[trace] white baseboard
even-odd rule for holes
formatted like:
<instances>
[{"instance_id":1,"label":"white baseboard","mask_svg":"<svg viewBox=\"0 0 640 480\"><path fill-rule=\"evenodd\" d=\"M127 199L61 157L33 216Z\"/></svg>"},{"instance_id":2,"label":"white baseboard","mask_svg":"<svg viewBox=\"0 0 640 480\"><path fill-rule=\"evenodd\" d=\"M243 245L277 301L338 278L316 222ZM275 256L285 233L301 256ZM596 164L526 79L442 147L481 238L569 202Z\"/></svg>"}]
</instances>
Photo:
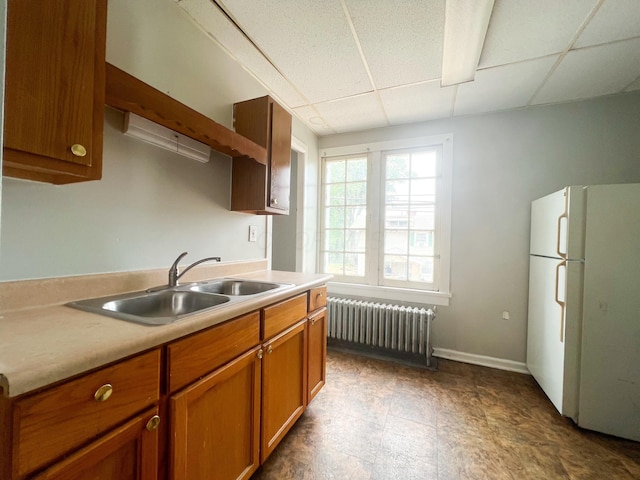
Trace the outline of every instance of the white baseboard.
<instances>
[{"instance_id":1,"label":"white baseboard","mask_svg":"<svg viewBox=\"0 0 640 480\"><path fill-rule=\"evenodd\" d=\"M477 365L525 374L530 374L525 363L492 357L474 354L452 350L434 347L433 352L433 356L446 359Z\"/></svg>"}]
</instances>

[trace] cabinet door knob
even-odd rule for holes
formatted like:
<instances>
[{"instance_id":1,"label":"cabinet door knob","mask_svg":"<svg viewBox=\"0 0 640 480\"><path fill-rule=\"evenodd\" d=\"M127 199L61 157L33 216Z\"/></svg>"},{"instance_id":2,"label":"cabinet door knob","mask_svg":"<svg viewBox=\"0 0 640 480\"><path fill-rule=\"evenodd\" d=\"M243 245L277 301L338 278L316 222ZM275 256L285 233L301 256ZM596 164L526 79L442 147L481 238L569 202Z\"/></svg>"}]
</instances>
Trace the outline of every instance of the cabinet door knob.
<instances>
[{"instance_id":1,"label":"cabinet door knob","mask_svg":"<svg viewBox=\"0 0 640 480\"><path fill-rule=\"evenodd\" d=\"M257 354L258 359L262 359L264 354L263 350L261 349L260 349Z\"/></svg>"},{"instance_id":2,"label":"cabinet door knob","mask_svg":"<svg viewBox=\"0 0 640 480\"><path fill-rule=\"evenodd\" d=\"M103 402L110 398L113 392L113 386L110 384L106 384L98 388L94 395L95 400L99 402Z\"/></svg>"},{"instance_id":3,"label":"cabinet door knob","mask_svg":"<svg viewBox=\"0 0 640 480\"><path fill-rule=\"evenodd\" d=\"M86 156L87 152L86 148L83 145L79 144L75 144L71 146L71 150L72 154L79 157L83 157Z\"/></svg>"},{"instance_id":4,"label":"cabinet door knob","mask_svg":"<svg viewBox=\"0 0 640 480\"><path fill-rule=\"evenodd\" d=\"M273 204L271 205L276 205L277 207L278 203L278 199L277 198L273 198L271 202Z\"/></svg>"},{"instance_id":5,"label":"cabinet door knob","mask_svg":"<svg viewBox=\"0 0 640 480\"><path fill-rule=\"evenodd\" d=\"M159 416L158 415L154 415L154 416L150 418L146 425L146 429L149 431L153 431L154 430L159 426L160 422L161 421Z\"/></svg>"},{"instance_id":6,"label":"cabinet door knob","mask_svg":"<svg viewBox=\"0 0 640 480\"><path fill-rule=\"evenodd\" d=\"M273 349L271 345L269 345L267 351L268 354L271 354L273 350Z\"/></svg>"},{"instance_id":7,"label":"cabinet door knob","mask_svg":"<svg viewBox=\"0 0 640 480\"><path fill-rule=\"evenodd\" d=\"M316 318L315 317L311 319L311 324L312 326L315 325L316 321Z\"/></svg>"}]
</instances>

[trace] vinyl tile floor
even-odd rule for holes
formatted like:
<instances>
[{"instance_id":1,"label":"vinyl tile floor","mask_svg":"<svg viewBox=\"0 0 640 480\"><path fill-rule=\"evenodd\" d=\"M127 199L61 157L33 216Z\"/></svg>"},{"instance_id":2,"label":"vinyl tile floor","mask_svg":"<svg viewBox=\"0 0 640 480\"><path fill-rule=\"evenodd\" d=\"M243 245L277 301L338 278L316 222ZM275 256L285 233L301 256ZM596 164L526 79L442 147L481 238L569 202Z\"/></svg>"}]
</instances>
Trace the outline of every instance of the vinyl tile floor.
<instances>
[{"instance_id":1,"label":"vinyl tile floor","mask_svg":"<svg viewBox=\"0 0 640 480\"><path fill-rule=\"evenodd\" d=\"M352 480L545 479L640 479L640 443L583 430L559 415L531 376L439 359L438 371L431 371L346 353L329 350L327 357L327 382L298 421L265 463L253 476L252 480Z\"/></svg>"}]
</instances>

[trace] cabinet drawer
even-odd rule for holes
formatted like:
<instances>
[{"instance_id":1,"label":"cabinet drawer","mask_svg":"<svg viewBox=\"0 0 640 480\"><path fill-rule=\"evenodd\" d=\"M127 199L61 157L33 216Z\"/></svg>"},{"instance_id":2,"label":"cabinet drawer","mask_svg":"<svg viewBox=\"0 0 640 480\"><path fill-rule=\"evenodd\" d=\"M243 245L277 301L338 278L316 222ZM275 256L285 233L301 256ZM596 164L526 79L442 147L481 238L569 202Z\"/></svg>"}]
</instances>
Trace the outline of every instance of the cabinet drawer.
<instances>
[{"instance_id":1,"label":"cabinet drawer","mask_svg":"<svg viewBox=\"0 0 640 480\"><path fill-rule=\"evenodd\" d=\"M167 350L168 378L169 392L173 392L189 384L259 344L260 340L259 334L260 322L259 312L254 312L219 325L168 345Z\"/></svg>"},{"instance_id":2,"label":"cabinet drawer","mask_svg":"<svg viewBox=\"0 0 640 480\"><path fill-rule=\"evenodd\" d=\"M304 318L307 312L307 293L305 293L263 309L262 314L262 329L263 339L268 339Z\"/></svg>"},{"instance_id":3,"label":"cabinet drawer","mask_svg":"<svg viewBox=\"0 0 640 480\"><path fill-rule=\"evenodd\" d=\"M314 288L309 291L308 311L311 312L320 308L326 306L327 290L327 286L322 286L320 287Z\"/></svg>"},{"instance_id":4,"label":"cabinet drawer","mask_svg":"<svg viewBox=\"0 0 640 480\"><path fill-rule=\"evenodd\" d=\"M14 472L21 476L37 469L129 418L146 407L157 402L159 398L160 370L160 350L154 350L44 391L16 401L14 412ZM100 396L101 391L107 393Z\"/></svg>"}]
</instances>

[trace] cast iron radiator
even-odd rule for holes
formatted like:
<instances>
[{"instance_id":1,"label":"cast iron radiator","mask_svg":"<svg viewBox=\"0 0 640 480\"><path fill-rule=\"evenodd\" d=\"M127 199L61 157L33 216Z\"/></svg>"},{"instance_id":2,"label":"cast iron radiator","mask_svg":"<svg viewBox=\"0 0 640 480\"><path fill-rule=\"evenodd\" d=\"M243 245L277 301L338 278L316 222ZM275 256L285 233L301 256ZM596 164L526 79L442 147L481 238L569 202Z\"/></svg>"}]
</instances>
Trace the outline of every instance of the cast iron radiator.
<instances>
[{"instance_id":1,"label":"cast iron radiator","mask_svg":"<svg viewBox=\"0 0 640 480\"><path fill-rule=\"evenodd\" d=\"M381 351L391 353L398 353L399 357L414 361L420 357L420 363L429 368L435 368L435 360L432 355L430 332L432 322L435 318L435 310L351 299L329 297L327 301L328 315L328 334L329 344L336 344L340 346L350 345L359 350Z\"/></svg>"}]
</instances>

